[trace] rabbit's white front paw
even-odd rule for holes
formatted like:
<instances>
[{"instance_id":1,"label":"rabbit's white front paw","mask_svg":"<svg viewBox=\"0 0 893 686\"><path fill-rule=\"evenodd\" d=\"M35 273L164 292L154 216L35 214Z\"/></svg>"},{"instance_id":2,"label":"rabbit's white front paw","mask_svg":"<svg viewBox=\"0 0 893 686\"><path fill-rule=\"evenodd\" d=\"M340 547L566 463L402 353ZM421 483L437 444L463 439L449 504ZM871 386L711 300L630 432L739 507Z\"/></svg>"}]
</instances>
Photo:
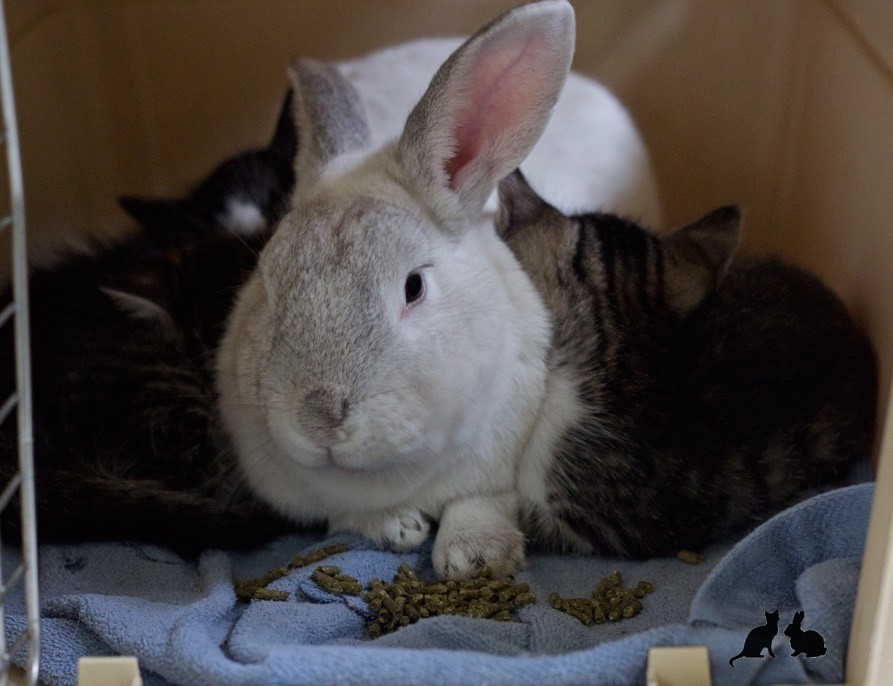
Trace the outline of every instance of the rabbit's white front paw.
<instances>
[{"instance_id":1,"label":"rabbit's white front paw","mask_svg":"<svg viewBox=\"0 0 893 686\"><path fill-rule=\"evenodd\" d=\"M445 510L435 542L432 554L433 567L438 577L450 579L468 579L487 566L498 576L511 574L524 567L524 538L515 521L512 497L509 497L509 507L502 497L493 499L475 498L458 501L452 504Z\"/></svg>"},{"instance_id":2,"label":"rabbit's white front paw","mask_svg":"<svg viewBox=\"0 0 893 686\"><path fill-rule=\"evenodd\" d=\"M524 541L522 533L516 529L485 531L478 529L465 529L439 533L436 539L432 559L435 571L440 578L461 580L471 578L485 566L490 568L497 577L512 574L524 566Z\"/></svg>"},{"instance_id":3,"label":"rabbit's white front paw","mask_svg":"<svg viewBox=\"0 0 893 686\"><path fill-rule=\"evenodd\" d=\"M346 531L358 533L372 540L377 544L399 552L403 552L413 549L425 541L430 531L429 519L420 511L416 509L386 510L381 512L342 518L331 522L329 528L330 532Z\"/></svg>"}]
</instances>

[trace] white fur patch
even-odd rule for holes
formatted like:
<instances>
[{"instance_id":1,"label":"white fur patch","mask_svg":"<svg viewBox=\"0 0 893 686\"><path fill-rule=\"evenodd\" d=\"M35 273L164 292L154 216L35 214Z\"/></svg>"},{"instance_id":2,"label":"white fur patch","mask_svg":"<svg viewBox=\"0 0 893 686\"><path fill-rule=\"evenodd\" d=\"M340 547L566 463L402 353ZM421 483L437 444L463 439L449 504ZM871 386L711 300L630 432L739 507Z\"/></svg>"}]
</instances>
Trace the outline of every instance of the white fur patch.
<instances>
[{"instance_id":1,"label":"white fur patch","mask_svg":"<svg viewBox=\"0 0 893 686\"><path fill-rule=\"evenodd\" d=\"M229 231L235 234L245 236L252 236L267 228L267 221L260 209L255 204L231 197L227 202L227 213L219 216L220 223Z\"/></svg>"},{"instance_id":2,"label":"white fur patch","mask_svg":"<svg viewBox=\"0 0 893 686\"><path fill-rule=\"evenodd\" d=\"M518 465L518 488L522 508L532 506L537 516L536 526L541 531L573 545L578 550L588 550L589 544L571 531L560 521L550 516L548 483L555 458L556 445L566 431L572 426L580 422L586 410L579 398L577 382L568 369L559 369L551 374L540 412Z\"/></svg>"}]
</instances>

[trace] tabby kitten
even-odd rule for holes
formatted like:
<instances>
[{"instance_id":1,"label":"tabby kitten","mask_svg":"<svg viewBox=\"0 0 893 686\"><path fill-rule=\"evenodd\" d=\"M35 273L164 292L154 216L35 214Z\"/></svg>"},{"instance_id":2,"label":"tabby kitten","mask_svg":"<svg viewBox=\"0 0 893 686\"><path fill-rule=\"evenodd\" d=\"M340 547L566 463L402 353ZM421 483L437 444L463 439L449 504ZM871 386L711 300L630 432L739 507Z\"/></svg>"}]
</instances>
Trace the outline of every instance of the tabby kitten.
<instances>
[{"instance_id":1,"label":"tabby kitten","mask_svg":"<svg viewBox=\"0 0 893 686\"><path fill-rule=\"evenodd\" d=\"M855 462L870 453L874 427L877 369L872 349L839 300L814 276L778 261L735 259L741 218L736 207L723 208L674 233L661 237L613 215L596 213L569 217L542 201L517 171L500 185L501 209L498 229L535 284L553 318L554 334L548 363L556 399L574 408L572 420L559 436L550 464L521 466L522 515L528 535L547 547L643 557L694 549L747 528L803 497L808 490L837 484Z\"/></svg>"},{"instance_id":2,"label":"tabby kitten","mask_svg":"<svg viewBox=\"0 0 893 686\"><path fill-rule=\"evenodd\" d=\"M213 357L236 291L249 274L278 217L284 212L293 182L296 135L288 96L270 145L227 160L181 201L122 199L122 205L143 224L134 234L99 246L90 255L72 254L52 268L35 269L30 276L30 301L37 515L41 541L132 539L167 545L186 555L208 548L253 547L291 527L248 493L218 422L212 373ZM16 423L9 418L0 429L0 477L7 480L16 468ZM11 327L0 332L0 388L4 396L14 388ZM4 536L18 528L17 508L9 508L10 516L4 519Z\"/></svg>"}]
</instances>

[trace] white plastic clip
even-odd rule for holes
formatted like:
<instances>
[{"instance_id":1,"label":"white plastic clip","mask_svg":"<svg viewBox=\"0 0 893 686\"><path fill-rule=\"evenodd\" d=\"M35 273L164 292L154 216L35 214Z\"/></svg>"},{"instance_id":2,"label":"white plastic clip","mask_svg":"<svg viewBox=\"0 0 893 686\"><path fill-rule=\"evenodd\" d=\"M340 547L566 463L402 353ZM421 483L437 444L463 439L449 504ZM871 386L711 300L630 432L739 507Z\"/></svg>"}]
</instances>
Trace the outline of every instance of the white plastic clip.
<instances>
[{"instance_id":1,"label":"white plastic clip","mask_svg":"<svg viewBox=\"0 0 893 686\"><path fill-rule=\"evenodd\" d=\"M711 686L709 657L708 648L703 647L663 647L653 648L649 650L646 676L647 686Z\"/></svg>"},{"instance_id":2,"label":"white plastic clip","mask_svg":"<svg viewBox=\"0 0 893 686\"><path fill-rule=\"evenodd\" d=\"M143 686L136 657L86 657L80 659L78 663L78 686Z\"/></svg>"}]
</instances>

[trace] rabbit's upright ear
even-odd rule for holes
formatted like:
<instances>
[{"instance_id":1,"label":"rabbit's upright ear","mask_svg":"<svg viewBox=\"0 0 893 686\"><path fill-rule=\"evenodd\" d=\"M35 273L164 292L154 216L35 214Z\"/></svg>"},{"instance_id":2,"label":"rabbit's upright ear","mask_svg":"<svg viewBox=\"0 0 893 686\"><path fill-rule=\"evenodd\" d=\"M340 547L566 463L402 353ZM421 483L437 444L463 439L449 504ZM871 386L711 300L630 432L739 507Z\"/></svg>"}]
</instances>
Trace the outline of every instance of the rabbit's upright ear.
<instances>
[{"instance_id":1,"label":"rabbit's upright ear","mask_svg":"<svg viewBox=\"0 0 893 686\"><path fill-rule=\"evenodd\" d=\"M498 181L517 167L540 138L568 74L574 49L575 23L573 9L565 0L548 0L523 6L503 14L466 41L440 68L423 97L410 114L397 149L398 158L412 181L418 183L435 210L454 215L457 209L466 216L477 214Z\"/></svg>"},{"instance_id":2,"label":"rabbit's upright ear","mask_svg":"<svg viewBox=\"0 0 893 686\"><path fill-rule=\"evenodd\" d=\"M309 59L299 59L290 66L289 73L293 91L290 106L293 113L297 130L298 148L295 163L296 180L295 195L301 195L317 181L324 166L332 159L342 154L362 149L369 144L369 132L364 107L357 92L333 65Z\"/></svg>"},{"instance_id":3,"label":"rabbit's upright ear","mask_svg":"<svg viewBox=\"0 0 893 686\"><path fill-rule=\"evenodd\" d=\"M805 616L805 611L799 611L795 613L795 617L794 618L796 623L802 623L803 620Z\"/></svg>"}]
</instances>

